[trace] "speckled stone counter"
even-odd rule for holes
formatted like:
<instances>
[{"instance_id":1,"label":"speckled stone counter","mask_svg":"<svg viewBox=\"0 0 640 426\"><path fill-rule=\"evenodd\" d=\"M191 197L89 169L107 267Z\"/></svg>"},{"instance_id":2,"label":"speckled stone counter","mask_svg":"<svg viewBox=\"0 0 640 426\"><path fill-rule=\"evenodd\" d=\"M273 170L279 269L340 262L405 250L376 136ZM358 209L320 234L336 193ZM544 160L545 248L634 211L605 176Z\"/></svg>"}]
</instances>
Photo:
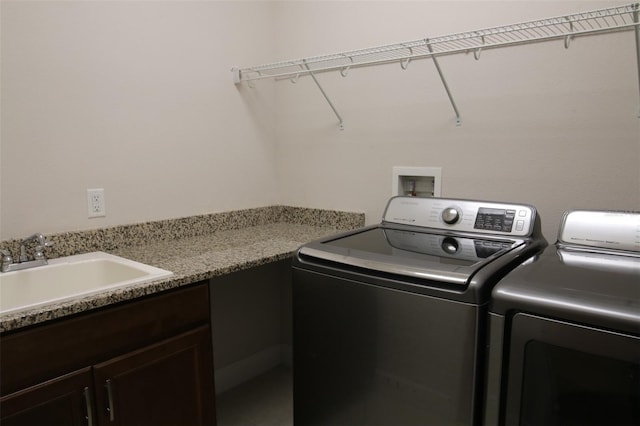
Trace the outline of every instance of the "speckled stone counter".
<instances>
[{"instance_id":1,"label":"speckled stone counter","mask_svg":"<svg viewBox=\"0 0 640 426\"><path fill-rule=\"evenodd\" d=\"M86 297L15 313L0 315L0 332L6 332L119 302L133 299L245 269L288 258L303 244L321 237L356 228L364 225L364 214L280 206L268 207L117 227L83 232L47 235L47 239L55 242L55 251L50 257L65 256L94 251L103 251L170 271L175 274L169 278L107 291ZM2 247L14 247L20 241L4 241Z\"/></svg>"}]
</instances>

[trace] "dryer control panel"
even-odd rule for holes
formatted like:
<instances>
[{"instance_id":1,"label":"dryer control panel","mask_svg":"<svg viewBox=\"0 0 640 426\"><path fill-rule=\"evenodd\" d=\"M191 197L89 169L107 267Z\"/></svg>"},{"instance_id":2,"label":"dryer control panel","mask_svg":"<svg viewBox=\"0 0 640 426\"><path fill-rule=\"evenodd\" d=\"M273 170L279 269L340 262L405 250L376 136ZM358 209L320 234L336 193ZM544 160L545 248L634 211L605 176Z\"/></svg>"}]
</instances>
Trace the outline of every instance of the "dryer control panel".
<instances>
[{"instance_id":1,"label":"dryer control panel","mask_svg":"<svg viewBox=\"0 0 640 426\"><path fill-rule=\"evenodd\" d=\"M586 250L597 249L626 251L630 254L640 255L640 212L628 211L602 211L574 210L565 213L559 232L558 239L559 245L572 247L577 249L582 248Z\"/></svg>"},{"instance_id":2,"label":"dryer control panel","mask_svg":"<svg viewBox=\"0 0 640 426\"><path fill-rule=\"evenodd\" d=\"M400 196L391 198L388 203L383 218L383 222L463 232L524 237L532 235L534 229L536 212L534 207L528 205L483 201L456 199L404 197Z\"/></svg>"}]
</instances>

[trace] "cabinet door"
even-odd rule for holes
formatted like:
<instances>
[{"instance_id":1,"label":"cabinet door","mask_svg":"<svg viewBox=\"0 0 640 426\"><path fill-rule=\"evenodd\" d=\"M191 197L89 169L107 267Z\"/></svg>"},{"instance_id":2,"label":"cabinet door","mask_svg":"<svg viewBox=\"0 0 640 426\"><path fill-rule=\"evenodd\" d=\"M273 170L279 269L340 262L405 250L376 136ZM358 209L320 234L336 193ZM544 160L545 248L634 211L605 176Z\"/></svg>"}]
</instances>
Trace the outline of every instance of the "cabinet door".
<instances>
[{"instance_id":1,"label":"cabinet door","mask_svg":"<svg viewBox=\"0 0 640 426\"><path fill-rule=\"evenodd\" d=\"M96 403L101 424L128 426L166 426L215 425L215 396L213 378L213 362L210 329L208 325L94 366L94 376L96 385Z\"/></svg>"},{"instance_id":2,"label":"cabinet door","mask_svg":"<svg viewBox=\"0 0 640 426\"><path fill-rule=\"evenodd\" d=\"M93 411L91 399L93 385L92 382L91 369L88 367L5 396L0 399L0 409L1 417L0 422L3 426L26 425L43 425L68 426L93 425Z\"/></svg>"}]
</instances>

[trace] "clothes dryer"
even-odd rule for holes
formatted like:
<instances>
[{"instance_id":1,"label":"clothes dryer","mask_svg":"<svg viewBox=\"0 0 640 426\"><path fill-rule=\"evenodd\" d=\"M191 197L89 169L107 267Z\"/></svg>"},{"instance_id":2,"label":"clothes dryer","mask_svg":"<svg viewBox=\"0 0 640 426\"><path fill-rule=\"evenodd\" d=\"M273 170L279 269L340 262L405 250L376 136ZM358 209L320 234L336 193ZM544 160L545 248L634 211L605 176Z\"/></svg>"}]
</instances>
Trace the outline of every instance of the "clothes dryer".
<instances>
[{"instance_id":1,"label":"clothes dryer","mask_svg":"<svg viewBox=\"0 0 640 426\"><path fill-rule=\"evenodd\" d=\"M488 375L484 422L487 426L502 425L640 425L640 213L601 211L572 211L565 214L556 245L547 247L543 253L513 270L493 290L489 324L490 329Z\"/></svg>"}]
</instances>

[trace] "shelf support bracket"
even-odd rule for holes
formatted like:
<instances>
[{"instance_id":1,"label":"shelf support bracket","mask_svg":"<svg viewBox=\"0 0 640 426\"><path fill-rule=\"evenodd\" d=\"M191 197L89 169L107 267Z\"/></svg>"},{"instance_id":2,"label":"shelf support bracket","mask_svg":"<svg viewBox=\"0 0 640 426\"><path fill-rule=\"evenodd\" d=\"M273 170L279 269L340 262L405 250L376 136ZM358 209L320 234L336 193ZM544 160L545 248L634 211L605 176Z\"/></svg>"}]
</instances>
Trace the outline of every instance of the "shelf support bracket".
<instances>
[{"instance_id":1,"label":"shelf support bracket","mask_svg":"<svg viewBox=\"0 0 640 426\"><path fill-rule=\"evenodd\" d=\"M456 126L461 126L461 121L459 112L455 102L453 98L447 83L442 72L435 55L433 55L433 50L431 44L427 38L426 40L427 46L430 53L435 66L442 82L445 90L450 101L456 116Z\"/></svg>"},{"instance_id":2,"label":"shelf support bracket","mask_svg":"<svg viewBox=\"0 0 640 426\"><path fill-rule=\"evenodd\" d=\"M639 18L640 12L640 4L636 3L634 6L633 19L636 24L634 30L635 34L636 54L637 64L638 78L639 90L640 88L640 16ZM638 118L640 118L640 89L639 91L639 101L638 114Z\"/></svg>"},{"instance_id":3,"label":"shelf support bracket","mask_svg":"<svg viewBox=\"0 0 640 426\"><path fill-rule=\"evenodd\" d=\"M340 130L344 130L344 123L342 118L325 92L314 74L307 64L306 60L303 60L303 64L322 94L335 114L339 121L339 126Z\"/></svg>"}]
</instances>

